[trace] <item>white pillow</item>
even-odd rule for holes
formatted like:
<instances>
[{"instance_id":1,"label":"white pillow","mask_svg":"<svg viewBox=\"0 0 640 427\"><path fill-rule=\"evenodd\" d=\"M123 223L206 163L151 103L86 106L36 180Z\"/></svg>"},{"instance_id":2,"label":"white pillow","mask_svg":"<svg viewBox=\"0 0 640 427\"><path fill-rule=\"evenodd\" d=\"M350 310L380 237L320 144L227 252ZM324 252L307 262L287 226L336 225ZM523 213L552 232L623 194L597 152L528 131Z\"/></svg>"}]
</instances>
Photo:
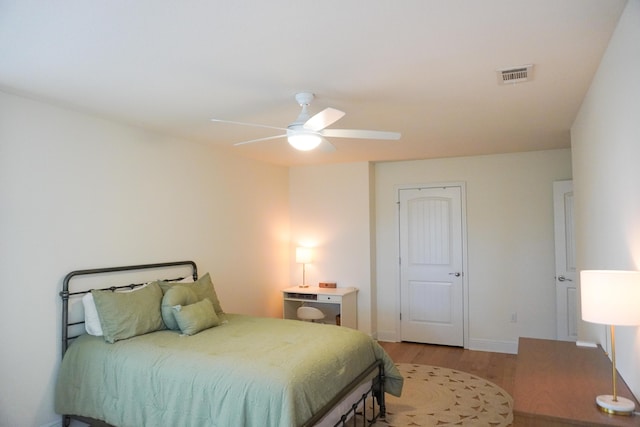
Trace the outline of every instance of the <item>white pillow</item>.
<instances>
[{"instance_id":1,"label":"white pillow","mask_svg":"<svg viewBox=\"0 0 640 427\"><path fill-rule=\"evenodd\" d=\"M91 293L86 293L82 298L84 308L85 326L86 332L91 335L96 336L103 336L103 332L93 296Z\"/></svg>"},{"instance_id":2,"label":"white pillow","mask_svg":"<svg viewBox=\"0 0 640 427\"><path fill-rule=\"evenodd\" d=\"M84 307L85 329L89 335L98 336L103 336L103 332L97 310L94 300L93 295L89 292L82 297L82 302ZM134 289L118 290L118 292L134 292L148 286L149 283L145 283L144 285Z\"/></svg>"}]
</instances>

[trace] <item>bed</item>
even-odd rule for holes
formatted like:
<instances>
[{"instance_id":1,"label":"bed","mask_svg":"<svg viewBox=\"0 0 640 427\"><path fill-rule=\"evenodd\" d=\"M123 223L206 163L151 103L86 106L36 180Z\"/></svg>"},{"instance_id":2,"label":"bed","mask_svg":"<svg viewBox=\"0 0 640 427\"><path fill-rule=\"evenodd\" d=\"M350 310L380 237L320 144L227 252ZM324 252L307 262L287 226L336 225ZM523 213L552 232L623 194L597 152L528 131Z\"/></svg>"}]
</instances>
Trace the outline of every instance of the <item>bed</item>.
<instances>
[{"instance_id":1,"label":"bed","mask_svg":"<svg viewBox=\"0 0 640 427\"><path fill-rule=\"evenodd\" d=\"M196 264L191 261L174 262L74 271L65 276L62 292L62 361L56 386L55 410L63 415L64 425L75 419L97 425L126 427L157 426L325 426L344 425L349 420L359 420L365 425L385 415L384 394L401 394L403 380L392 361L380 346L366 334L344 327L291 320L255 317L223 312L208 273L199 279ZM131 284L103 286L114 281L125 272L154 274L154 280ZM89 294L97 310L102 335L86 332L96 325L95 315L85 303ZM89 277L93 289L70 290L70 282ZM366 398L377 402L373 410L355 417L354 413L368 407ZM85 312L78 318L77 310L82 305ZM182 271L180 275L171 277L173 270Z\"/></svg>"}]
</instances>

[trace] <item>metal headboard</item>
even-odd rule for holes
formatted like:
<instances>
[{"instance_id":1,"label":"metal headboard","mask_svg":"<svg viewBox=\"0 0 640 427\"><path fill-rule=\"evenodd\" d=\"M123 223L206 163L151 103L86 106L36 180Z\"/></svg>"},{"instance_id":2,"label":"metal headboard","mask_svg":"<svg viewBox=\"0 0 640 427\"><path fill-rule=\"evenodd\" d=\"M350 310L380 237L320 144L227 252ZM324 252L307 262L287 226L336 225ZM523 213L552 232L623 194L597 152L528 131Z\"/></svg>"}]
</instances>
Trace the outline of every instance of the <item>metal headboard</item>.
<instances>
[{"instance_id":1,"label":"metal headboard","mask_svg":"<svg viewBox=\"0 0 640 427\"><path fill-rule=\"evenodd\" d=\"M83 295L91 292L91 290L87 290L75 292L69 292L69 283L72 278L79 276L94 275L99 274L140 270L169 268L170 267L191 266L192 276L194 281L198 279L197 267L194 261L179 261L175 262L171 262L148 264L101 268L72 271L66 275L63 281L63 289L59 294L62 299L62 356L64 356L70 341L81 335L70 335L69 330L71 327L83 324L85 320L69 323L69 298L72 296ZM101 290L113 290L128 288L133 289L143 285L147 282L141 283L134 283L126 285L103 288ZM172 279L162 279L165 280L177 280L185 278L183 277L179 277Z\"/></svg>"}]
</instances>

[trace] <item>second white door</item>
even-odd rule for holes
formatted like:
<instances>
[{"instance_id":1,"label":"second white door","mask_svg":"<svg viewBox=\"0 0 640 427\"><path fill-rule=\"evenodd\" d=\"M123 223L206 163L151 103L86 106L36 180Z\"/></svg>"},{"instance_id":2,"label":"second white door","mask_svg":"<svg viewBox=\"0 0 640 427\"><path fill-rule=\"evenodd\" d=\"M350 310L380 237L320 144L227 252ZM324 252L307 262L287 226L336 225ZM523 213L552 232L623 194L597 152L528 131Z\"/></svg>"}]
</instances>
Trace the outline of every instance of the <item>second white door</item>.
<instances>
[{"instance_id":1,"label":"second white door","mask_svg":"<svg viewBox=\"0 0 640 427\"><path fill-rule=\"evenodd\" d=\"M578 336L578 299L576 266L574 230L573 197L573 186L572 181L558 181L553 183L554 204L555 244L556 274L557 339L565 341L576 341Z\"/></svg>"},{"instance_id":2,"label":"second white door","mask_svg":"<svg viewBox=\"0 0 640 427\"><path fill-rule=\"evenodd\" d=\"M456 346L464 346L463 248L462 188L458 186L399 189L399 192L401 318L401 340L406 341Z\"/></svg>"}]
</instances>

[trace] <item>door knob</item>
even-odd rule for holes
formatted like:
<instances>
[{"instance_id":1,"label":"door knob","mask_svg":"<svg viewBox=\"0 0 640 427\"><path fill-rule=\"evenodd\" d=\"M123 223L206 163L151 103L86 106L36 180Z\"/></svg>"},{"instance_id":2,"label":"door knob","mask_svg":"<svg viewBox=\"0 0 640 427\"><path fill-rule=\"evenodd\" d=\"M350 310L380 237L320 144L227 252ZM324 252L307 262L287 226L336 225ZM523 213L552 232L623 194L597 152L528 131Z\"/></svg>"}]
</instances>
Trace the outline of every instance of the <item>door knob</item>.
<instances>
[{"instance_id":1,"label":"door knob","mask_svg":"<svg viewBox=\"0 0 640 427\"><path fill-rule=\"evenodd\" d=\"M457 272L453 273L449 273L449 275L453 275L457 277L460 277L461 273L460 272Z\"/></svg>"},{"instance_id":2,"label":"door knob","mask_svg":"<svg viewBox=\"0 0 640 427\"><path fill-rule=\"evenodd\" d=\"M567 278L562 275L561 275L557 277L558 281L562 282L567 281L572 282L572 280Z\"/></svg>"}]
</instances>

